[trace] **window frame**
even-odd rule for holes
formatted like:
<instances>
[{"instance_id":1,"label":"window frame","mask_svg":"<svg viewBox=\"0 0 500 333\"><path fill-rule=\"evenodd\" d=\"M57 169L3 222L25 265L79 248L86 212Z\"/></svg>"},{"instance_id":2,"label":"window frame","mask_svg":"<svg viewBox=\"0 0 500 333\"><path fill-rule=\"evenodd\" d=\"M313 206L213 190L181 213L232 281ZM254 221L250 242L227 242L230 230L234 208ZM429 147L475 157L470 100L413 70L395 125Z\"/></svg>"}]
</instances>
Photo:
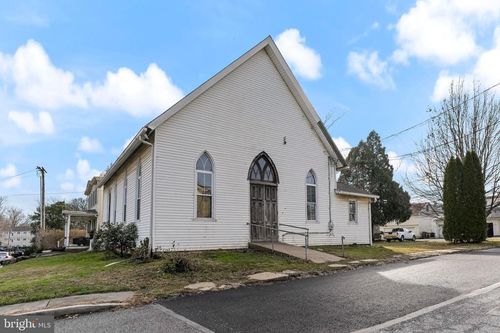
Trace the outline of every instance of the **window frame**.
<instances>
[{"instance_id":1,"label":"window frame","mask_svg":"<svg viewBox=\"0 0 500 333\"><path fill-rule=\"evenodd\" d=\"M208 151L204 151L199 155L198 155L194 163L194 199L193 220L200 221L206 221L217 222L216 218L215 199L216 195L215 186L215 165L214 160L211 155ZM198 217L198 195L203 196L211 196L211 217ZM198 173L211 174L211 195L203 194L199 194L197 185L198 183ZM197 164L200 159L205 153L211 163L212 171L200 170L197 169Z\"/></svg>"},{"instance_id":2,"label":"window frame","mask_svg":"<svg viewBox=\"0 0 500 333\"><path fill-rule=\"evenodd\" d=\"M111 221L111 189L110 189L107 194L107 206L108 204L107 211L107 223L110 223Z\"/></svg>"},{"instance_id":3,"label":"window frame","mask_svg":"<svg viewBox=\"0 0 500 333\"><path fill-rule=\"evenodd\" d=\"M318 214L318 182L316 174L313 169L311 169L307 172L305 182L305 198L306 208L305 212L306 216L306 223L319 223ZM309 205L308 196L308 188L313 186L314 190L315 197L314 208L314 215L315 219L311 220L310 221L308 212L309 213L308 209ZM310 173L314 179L314 183L310 183L309 184L308 179Z\"/></svg>"},{"instance_id":4,"label":"window frame","mask_svg":"<svg viewBox=\"0 0 500 333\"><path fill-rule=\"evenodd\" d=\"M114 188L113 206L113 222L116 223L117 223L117 189L117 184L115 181Z\"/></svg>"},{"instance_id":5,"label":"window frame","mask_svg":"<svg viewBox=\"0 0 500 333\"><path fill-rule=\"evenodd\" d=\"M142 163L140 159L139 161L136 168L136 178L135 199L135 214L134 219L137 223L138 222L140 221L142 194Z\"/></svg>"},{"instance_id":6,"label":"window frame","mask_svg":"<svg viewBox=\"0 0 500 333\"><path fill-rule=\"evenodd\" d=\"M358 210L359 212L358 205L358 201L353 199L349 199L348 202L348 222L352 224L358 224ZM355 212L354 213L354 220L351 220L351 203L354 203Z\"/></svg>"},{"instance_id":7,"label":"window frame","mask_svg":"<svg viewBox=\"0 0 500 333\"><path fill-rule=\"evenodd\" d=\"M123 202L122 207L123 211L122 214L123 222L125 222L126 224L127 210L128 191L128 175L126 171L125 171L123 187Z\"/></svg>"}]
</instances>

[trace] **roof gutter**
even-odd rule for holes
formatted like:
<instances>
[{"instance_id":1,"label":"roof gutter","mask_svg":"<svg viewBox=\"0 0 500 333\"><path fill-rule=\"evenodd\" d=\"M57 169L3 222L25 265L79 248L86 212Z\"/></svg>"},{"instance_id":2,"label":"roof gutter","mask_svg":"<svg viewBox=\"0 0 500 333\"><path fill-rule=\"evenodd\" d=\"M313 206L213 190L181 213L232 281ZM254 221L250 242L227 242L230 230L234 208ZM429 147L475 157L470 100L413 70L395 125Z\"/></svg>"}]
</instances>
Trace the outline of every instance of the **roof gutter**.
<instances>
[{"instance_id":1,"label":"roof gutter","mask_svg":"<svg viewBox=\"0 0 500 333\"><path fill-rule=\"evenodd\" d=\"M369 198L378 199L379 197L378 195L370 194L365 194L352 192L337 190L336 188L335 193L338 195L344 195L361 197L365 197Z\"/></svg>"},{"instance_id":2,"label":"roof gutter","mask_svg":"<svg viewBox=\"0 0 500 333\"><path fill-rule=\"evenodd\" d=\"M141 139L150 129L146 126L145 126L137 133L125 149L111 166L102 177L99 181L97 186L100 187L106 184L132 154L132 153L144 143Z\"/></svg>"},{"instance_id":3,"label":"roof gutter","mask_svg":"<svg viewBox=\"0 0 500 333\"><path fill-rule=\"evenodd\" d=\"M316 123L321 131L332 148L336 156L336 164L337 170L341 170L346 167L347 167L347 163L343 156L331 137L327 129L322 121L321 120Z\"/></svg>"}]
</instances>

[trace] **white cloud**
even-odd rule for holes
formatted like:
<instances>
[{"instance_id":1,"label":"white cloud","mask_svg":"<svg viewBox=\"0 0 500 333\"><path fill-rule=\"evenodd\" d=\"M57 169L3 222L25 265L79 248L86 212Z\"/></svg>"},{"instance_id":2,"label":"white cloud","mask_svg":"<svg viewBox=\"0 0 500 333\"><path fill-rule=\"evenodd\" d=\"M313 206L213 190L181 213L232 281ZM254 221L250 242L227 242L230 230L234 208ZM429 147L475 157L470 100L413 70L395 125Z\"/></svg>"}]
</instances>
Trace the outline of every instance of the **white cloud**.
<instances>
[{"instance_id":1,"label":"white cloud","mask_svg":"<svg viewBox=\"0 0 500 333\"><path fill-rule=\"evenodd\" d=\"M182 98L183 94L181 90L173 84L172 80L168 77L164 71L155 64L150 64L145 72L138 75L128 68L120 68L116 73L108 72L104 83L96 85L87 85L86 87L93 105L107 108L124 110L134 116L152 115L161 113Z\"/></svg>"},{"instance_id":2,"label":"white cloud","mask_svg":"<svg viewBox=\"0 0 500 333\"><path fill-rule=\"evenodd\" d=\"M321 58L318 52L311 48L305 45L306 39L300 35L300 31L296 29L292 28L281 32L276 39L276 44L286 60L290 65L293 71L304 78L313 80L321 77L321 69L322 67Z\"/></svg>"},{"instance_id":3,"label":"white cloud","mask_svg":"<svg viewBox=\"0 0 500 333\"><path fill-rule=\"evenodd\" d=\"M30 39L26 44L20 46L13 55L0 53L0 78L6 87L12 87L15 95L19 101L31 103L33 106L45 109L57 109L68 107L87 108L91 106L115 110L125 111L134 116L154 115L164 111L183 96L181 89L177 87L161 68L154 63L149 65L145 72L137 74L131 69L123 67L116 72L108 72L103 82L77 82L73 72L56 67L40 43Z\"/></svg>"},{"instance_id":4,"label":"white cloud","mask_svg":"<svg viewBox=\"0 0 500 333\"><path fill-rule=\"evenodd\" d=\"M371 53L364 52L360 53L356 52L350 52L348 55L348 72L356 76L361 80L365 82L376 86L382 89L394 89L395 85L389 71L388 62L380 60L376 51L372 51Z\"/></svg>"},{"instance_id":5,"label":"white cloud","mask_svg":"<svg viewBox=\"0 0 500 333\"><path fill-rule=\"evenodd\" d=\"M387 156L388 154L389 162L393 167L395 173L399 173L400 175L413 174L416 172L416 167L414 163L410 161L410 160L397 158L398 154L396 152L392 151L388 151Z\"/></svg>"},{"instance_id":6,"label":"white cloud","mask_svg":"<svg viewBox=\"0 0 500 333\"><path fill-rule=\"evenodd\" d=\"M102 171L92 168L88 160L84 159L79 159L76 164L74 169L70 168L66 169L66 171L58 176L59 183L60 189L66 192L84 191L87 181L93 177L99 175Z\"/></svg>"},{"instance_id":7,"label":"white cloud","mask_svg":"<svg viewBox=\"0 0 500 333\"><path fill-rule=\"evenodd\" d=\"M11 163L8 163L4 168L0 168L0 179L4 179L1 183L3 187L7 189L14 188L19 186L21 182L21 178L19 177L14 177L17 173L17 169L15 165Z\"/></svg>"},{"instance_id":8,"label":"white cloud","mask_svg":"<svg viewBox=\"0 0 500 333\"><path fill-rule=\"evenodd\" d=\"M343 137L336 137L338 138L333 138L333 140L336 145L339 149L344 158L346 158L349 152L352 147L353 146L346 141Z\"/></svg>"},{"instance_id":9,"label":"white cloud","mask_svg":"<svg viewBox=\"0 0 500 333\"><path fill-rule=\"evenodd\" d=\"M445 64L455 64L477 55L480 49L476 42L476 36L480 30L489 24L496 22L500 17L500 0L476 0L472 1L464 0L419 0L408 12L402 15L396 25L396 40L399 47L395 52L393 59L400 62L406 62L409 57L413 57Z\"/></svg>"},{"instance_id":10,"label":"white cloud","mask_svg":"<svg viewBox=\"0 0 500 333\"><path fill-rule=\"evenodd\" d=\"M81 159L77 161L76 170L76 172L79 178L86 181L90 179L95 176L99 175L101 173L99 170L95 169L91 169L89 161L84 159Z\"/></svg>"},{"instance_id":11,"label":"white cloud","mask_svg":"<svg viewBox=\"0 0 500 333\"><path fill-rule=\"evenodd\" d=\"M102 153L104 150L101 144L98 139L94 139L87 136L83 136L80 140L78 150L89 153Z\"/></svg>"},{"instance_id":12,"label":"white cloud","mask_svg":"<svg viewBox=\"0 0 500 333\"><path fill-rule=\"evenodd\" d=\"M51 62L49 57L41 45L37 42L33 40L29 40L26 44L19 47L13 56L3 55L3 66L4 70L13 82L16 95L19 99L29 102L39 107L47 109L54 109L67 106L87 107L87 101L81 87L75 84L73 73L55 67Z\"/></svg>"},{"instance_id":13,"label":"white cloud","mask_svg":"<svg viewBox=\"0 0 500 333\"><path fill-rule=\"evenodd\" d=\"M10 111L8 114L8 119L16 124L19 128L23 129L26 133L33 134L39 133L42 134L50 134L54 132L54 126L52 118L49 112L38 112L38 119L31 112Z\"/></svg>"},{"instance_id":14,"label":"white cloud","mask_svg":"<svg viewBox=\"0 0 500 333\"><path fill-rule=\"evenodd\" d=\"M500 74L500 26L495 29L494 40L494 47L487 51L481 53L471 72L460 75L456 74L451 74L447 71L441 71L435 84L432 99L434 102L438 102L449 96L450 85L452 81L456 82L460 79L464 81L464 88L468 91L472 91L474 79L481 84L483 89L485 89L499 82ZM500 86L495 89L496 93L500 93Z\"/></svg>"}]
</instances>

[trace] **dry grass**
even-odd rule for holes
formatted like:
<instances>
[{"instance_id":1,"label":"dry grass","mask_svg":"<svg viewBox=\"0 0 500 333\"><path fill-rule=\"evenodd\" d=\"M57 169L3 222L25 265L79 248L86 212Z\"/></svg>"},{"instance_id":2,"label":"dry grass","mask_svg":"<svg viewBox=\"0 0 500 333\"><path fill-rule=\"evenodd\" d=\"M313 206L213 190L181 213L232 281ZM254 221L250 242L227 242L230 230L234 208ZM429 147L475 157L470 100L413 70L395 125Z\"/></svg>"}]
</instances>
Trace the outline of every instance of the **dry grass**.
<instances>
[{"instance_id":1,"label":"dry grass","mask_svg":"<svg viewBox=\"0 0 500 333\"><path fill-rule=\"evenodd\" d=\"M353 246L345 246L345 257L349 259L366 259L370 258L379 259L384 259L392 257L395 255L405 255L413 253L418 253L435 250L454 249L479 249L488 248L494 246L500 246L500 242L488 241L478 244L456 244L445 242L430 241L426 242L413 242L409 241L401 242L396 242L377 242L372 246L361 245ZM319 246L318 248L324 251L335 255L342 256L342 250L340 246Z\"/></svg>"},{"instance_id":2,"label":"dry grass","mask_svg":"<svg viewBox=\"0 0 500 333\"><path fill-rule=\"evenodd\" d=\"M116 257L94 252L74 253L67 253L51 257L41 257L20 262L0 269L0 305L17 303L64 296L101 292L132 290L137 292L140 301L149 301L153 299L181 292L184 286L190 283L205 281L211 281L218 284L225 284L243 281L248 274L265 271L281 271L287 269L293 269L305 271L320 271L329 269L327 265L318 265L291 258L248 250L236 251L224 251L220 250L195 253L182 253L183 256L195 262L197 269L192 272L177 274L168 274L163 272L164 258L145 263L138 264L126 261L107 267L107 264L123 260Z\"/></svg>"}]
</instances>

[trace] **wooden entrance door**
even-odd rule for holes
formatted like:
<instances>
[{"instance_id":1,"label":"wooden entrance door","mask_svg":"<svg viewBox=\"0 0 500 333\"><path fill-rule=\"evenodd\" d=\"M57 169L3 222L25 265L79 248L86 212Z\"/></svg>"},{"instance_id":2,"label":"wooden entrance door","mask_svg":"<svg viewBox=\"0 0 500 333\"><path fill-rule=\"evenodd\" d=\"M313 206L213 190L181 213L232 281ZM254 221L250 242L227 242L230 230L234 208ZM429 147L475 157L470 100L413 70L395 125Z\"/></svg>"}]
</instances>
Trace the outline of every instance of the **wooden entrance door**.
<instances>
[{"instance_id":1,"label":"wooden entrance door","mask_svg":"<svg viewBox=\"0 0 500 333\"><path fill-rule=\"evenodd\" d=\"M278 240L278 231L269 228L278 229L278 216L277 201L278 185L279 181L277 172L275 167L269 156L265 152L261 152L253 161L249 169L248 178L250 182L250 203L251 241L263 241Z\"/></svg>"},{"instance_id":2,"label":"wooden entrance door","mask_svg":"<svg viewBox=\"0 0 500 333\"><path fill-rule=\"evenodd\" d=\"M251 241L265 241L278 240L278 230L268 229L271 228L278 229L277 191L277 186L251 183L250 185L251 223Z\"/></svg>"}]
</instances>

